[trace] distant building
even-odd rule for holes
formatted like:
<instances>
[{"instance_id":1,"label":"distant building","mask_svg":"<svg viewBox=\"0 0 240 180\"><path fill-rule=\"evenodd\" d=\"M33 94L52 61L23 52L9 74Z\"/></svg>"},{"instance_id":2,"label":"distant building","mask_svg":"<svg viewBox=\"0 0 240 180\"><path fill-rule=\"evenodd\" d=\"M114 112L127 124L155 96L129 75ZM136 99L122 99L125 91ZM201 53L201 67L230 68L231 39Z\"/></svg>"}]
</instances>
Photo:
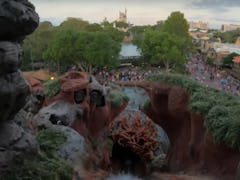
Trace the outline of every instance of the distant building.
<instances>
[{"instance_id":1,"label":"distant building","mask_svg":"<svg viewBox=\"0 0 240 180\"><path fill-rule=\"evenodd\" d=\"M192 29L197 29L208 30L209 28L209 23L207 22L198 21L198 22L191 21L190 23L189 21L189 28Z\"/></svg>"},{"instance_id":2,"label":"distant building","mask_svg":"<svg viewBox=\"0 0 240 180\"><path fill-rule=\"evenodd\" d=\"M223 58L232 53L235 53L240 54L240 46L234 44L224 43L213 43L212 46L212 48L209 48L208 52L207 50L207 56L211 58L215 59L215 64L219 65L223 63L222 62Z\"/></svg>"},{"instance_id":3,"label":"distant building","mask_svg":"<svg viewBox=\"0 0 240 180\"><path fill-rule=\"evenodd\" d=\"M216 52L225 51L227 51L231 53L235 53L240 54L240 46L235 44L225 43L213 43L213 48L214 48Z\"/></svg>"},{"instance_id":4,"label":"distant building","mask_svg":"<svg viewBox=\"0 0 240 180\"><path fill-rule=\"evenodd\" d=\"M232 24L223 24L222 27L222 31L224 32L231 31L235 30L240 29L240 25Z\"/></svg>"},{"instance_id":5,"label":"distant building","mask_svg":"<svg viewBox=\"0 0 240 180\"><path fill-rule=\"evenodd\" d=\"M119 11L119 18L113 23L113 27L116 28L121 31L126 32L128 31L129 27L129 23L127 23L127 10L125 7L125 12L123 12Z\"/></svg>"},{"instance_id":6,"label":"distant building","mask_svg":"<svg viewBox=\"0 0 240 180\"><path fill-rule=\"evenodd\" d=\"M125 7L125 12L123 12L119 11L119 17L117 21L120 22L128 23L127 22L127 10Z\"/></svg>"}]
</instances>

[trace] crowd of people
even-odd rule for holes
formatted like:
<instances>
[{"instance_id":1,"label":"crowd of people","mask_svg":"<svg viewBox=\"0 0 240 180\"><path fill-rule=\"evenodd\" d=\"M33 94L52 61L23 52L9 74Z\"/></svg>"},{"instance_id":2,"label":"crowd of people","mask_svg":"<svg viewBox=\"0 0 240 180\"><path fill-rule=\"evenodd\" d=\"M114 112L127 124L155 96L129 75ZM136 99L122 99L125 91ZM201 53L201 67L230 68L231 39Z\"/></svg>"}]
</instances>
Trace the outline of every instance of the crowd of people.
<instances>
[{"instance_id":1,"label":"crowd of people","mask_svg":"<svg viewBox=\"0 0 240 180\"><path fill-rule=\"evenodd\" d=\"M191 76L202 83L208 86L209 86L225 91L225 92L240 96L240 81L234 78L222 69L216 66L212 65L208 65L206 62L206 58L200 54L192 54L191 57L192 61L190 61L186 64L186 68L187 68Z\"/></svg>"},{"instance_id":2,"label":"crowd of people","mask_svg":"<svg viewBox=\"0 0 240 180\"><path fill-rule=\"evenodd\" d=\"M131 67L127 67L116 70L110 72L103 70L104 71L100 71L95 75L98 80L101 84L107 85L109 82L126 81L140 81L145 80L146 76L150 75L151 74L159 72L159 69L150 69L148 70L140 67L134 66L129 66Z\"/></svg>"},{"instance_id":3,"label":"crowd of people","mask_svg":"<svg viewBox=\"0 0 240 180\"><path fill-rule=\"evenodd\" d=\"M225 92L240 96L240 82L236 79L220 68L216 66L211 65L207 64L206 59L203 55L197 53L191 55L191 60L186 65L187 70L190 76L205 85L208 86L225 91ZM146 68L134 66L130 66L128 67L122 68L110 72L105 70L99 71L95 74L96 77L101 84L106 85L110 82L114 83L118 81L141 81L146 79L146 76L160 72L162 70L159 68Z\"/></svg>"}]
</instances>

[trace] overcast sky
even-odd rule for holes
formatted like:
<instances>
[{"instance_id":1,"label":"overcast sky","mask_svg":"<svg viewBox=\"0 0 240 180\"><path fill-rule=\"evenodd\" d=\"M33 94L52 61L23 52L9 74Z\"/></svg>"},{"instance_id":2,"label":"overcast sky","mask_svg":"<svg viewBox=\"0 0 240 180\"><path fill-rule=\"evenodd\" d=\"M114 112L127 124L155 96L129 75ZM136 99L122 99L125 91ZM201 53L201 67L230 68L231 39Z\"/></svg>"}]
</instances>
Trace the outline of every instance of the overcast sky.
<instances>
[{"instance_id":1,"label":"overcast sky","mask_svg":"<svg viewBox=\"0 0 240 180\"><path fill-rule=\"evenodd\" d=\"M194 20L195 21L201 20L210 22L210 27L218 28L222 24L228 24L232 23L236 24L240 24L240 0L85 0L29 0L35 5L37 13L39 14L41 21L48 20L57 25L68 17L78 17L91 22L101 22L106 17L110 21L116 20L118 17L119 11L123 11L126 7L128 12L127 14L129 22L136 25L151 24L155 24L159 20L164 20L174 11L180 11L184 13L188 21Z\"/></svg>"}]
</instances>

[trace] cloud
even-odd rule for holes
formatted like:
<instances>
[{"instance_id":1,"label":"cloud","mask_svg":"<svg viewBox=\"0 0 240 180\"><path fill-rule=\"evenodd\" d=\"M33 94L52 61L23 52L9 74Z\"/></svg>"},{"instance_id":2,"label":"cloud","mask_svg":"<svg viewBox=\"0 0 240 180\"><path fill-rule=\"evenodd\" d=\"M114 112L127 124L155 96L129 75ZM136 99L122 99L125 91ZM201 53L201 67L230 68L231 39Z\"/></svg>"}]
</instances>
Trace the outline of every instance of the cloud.
<instances>
[{"instance_id":1,"label":"cloud","mask_svg":"<svg viewBox=\"0 0 240 180\"><path fill-rule=\"evenodd\" d=\"M216 21L227 23L232 22L230 23L235 23L240 24L240 20L238 19L227 18L221 17L217 17L213 19Z\"/></svg>"},{"instance_id":2,"label":"cloud","mask_svg":"<svg viewBox=\"0 0 240 180\"><path fill-rule=\"evenodd\" d=\"M228 11L229 8L236 7L240 7L240 1L238 0L191 0L189 4L191 7L196 8L206 9L213 10L224 11Z\"/></svg>"}]
</instances>

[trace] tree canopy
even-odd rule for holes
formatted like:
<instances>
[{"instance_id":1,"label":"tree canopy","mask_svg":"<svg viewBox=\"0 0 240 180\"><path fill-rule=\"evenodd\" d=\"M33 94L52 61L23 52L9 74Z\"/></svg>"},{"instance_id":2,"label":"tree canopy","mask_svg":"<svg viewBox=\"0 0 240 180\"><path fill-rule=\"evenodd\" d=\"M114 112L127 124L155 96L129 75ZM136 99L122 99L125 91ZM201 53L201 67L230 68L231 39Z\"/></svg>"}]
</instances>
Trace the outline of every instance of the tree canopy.
<instances>
[{"instance_id":1,"label":"tree canopy","mask_svg":"<svg viewBox=\"0 0 240 180\"><path fill-rule=\"evenodd\" d=\"M65 65L74 63L79 65L83 71L91 71L92 67L102 67L106 66L109 68L115 67L118 63L118 56L120 49L120 43L113 40L107 33L99 31L95 32L80 31L70 30L64 30L58 32L54 37L50 44L48 49L44 54L45 59L50 59L56 61L59 65Z\"/></svg>"},{"instance_id":2,"label":"tree canopy","mask_svg":"<svg viewBox=\"0 0 240 180\"><path fill-rule=\"evenodd\" d=\"M141 32L135 37L133 42L137 44L142 50L142 54L144 55L145 61L151 64L159 65L163 65L167 70L171 69L180 70L182 71L183 65L188 59L188 53L193 50L193 45L190 37L188 31L188 26L187 22L182 13L178 12L173 12L168 18L165 22L161 22L155 26L147 27L143 29L138 29L134 32Z\"/></svg>"},{"instance_id":3,"label":"tree canopy","mask_svg":"<svg viewBox=\"0 0 240 180\"><path fill-rule=\"evenodd\" d=\"M216 38L220 37L222 42L225 43L235 43L238 37L240 37L240 29L238 29L236 30L224 32L215 32L213 37Z\"/></svg>"},{"instance_id":4,"label":"tree canopy","mask_svg":"<svg viewBox=\"0 0 240 180\"><path fill-rule=\"evenodd\" d=\"M236 53L232 53L223 58L223 66L232 67L233 63L232 59L233 61L234 57L239 56L240 55Z\"/></svg>"},{"instance_id":5,"label":"tree canopy","mask_svg":"<svg viewBox=\"0 0 240 180\"><path fill-rule=\"evenodd\" d=\"M185 61L186 63L187 57L187 53L186 48L189 48L186 46L189 42L184 38L182 38L175 35L173 35L167 32L163 32L154 30L148 30L145 34L143 43L142 47L142 51L145 56L145 58L149 60L150 64L164 65L164 66L167 70L170 68L175 68L176 66L180 66L184 64Z\"/></svg>"},{"instance_id":6,"label":"tree canopy","mask_svg":"<svg viewBox=\"0 0 240 180\"><path fill-rule=\"evenodd\" d=\"M46 50L49 44L49 43L53 36L56 30L56 28L50 23L52 22L44 21L46 22L41 22L35 32L25 38L23 45L24 55L23 67L26 68L28 65L33 63L36 62L42 61L43 57L42 58L42 53Z\"/></svg>"},{"instance_id":7,"label":"tree canopy","mask_svg":"<svg viewBox=\"0 0 240 180\"><path fill-rule=\"evenodd\" d=\"M163 31L167 32L174 35L187 37L189 36L188 29L189 31L189 26L187 21L184 17L184 14L178 11L174 12L171 13L171 14L164 23L163 27Z\"/></svg>"},{"instance_id":8,"label":"tree canopy","mask_svg":"<svg viewBox=\"0 0 240 180\"><path fill-rule=\"evenodd\" d=\"M69 65L77 62L81 59L82 62L84 57L80 57L78 52L80 45L80 38L84 45L88 45L87 47L94 50L92 55L96 53L101 48L105 48L104 57L107 60L109 60L109 53L115 53L111 55L111 59L116 59L115 51L120 51L120 44L124 37L125 33L118 30L113 27L111 23L107 23L108 25L104 26L103 24L91 23L88 22L79 18L68 18L58 26L53 26L49 21L41 22L39 26L34 33L33 33L24 40L24 64L27 68L33 62L43 62L44 60L48 63L52 64L52 60L53 61L60 65ZM93 58L97 61L102 61L97 65L102 66L103 62L102 54L98 56L100 58ZM98 49L95 48L94 43L99 43ZM115 63L111 62L108 66L114 66ZM88 38L92 39L89 41L85 40ZM86 63L86 59L90 60L84 56ZM98 42L97 39L102 39ZM83 35L82 39L79 37ZM86 56L90 58L90 55ZM92 62L91 64L95 66ZM75 47L78 45L78 48Z\"/></svg>"}]
</instances>

